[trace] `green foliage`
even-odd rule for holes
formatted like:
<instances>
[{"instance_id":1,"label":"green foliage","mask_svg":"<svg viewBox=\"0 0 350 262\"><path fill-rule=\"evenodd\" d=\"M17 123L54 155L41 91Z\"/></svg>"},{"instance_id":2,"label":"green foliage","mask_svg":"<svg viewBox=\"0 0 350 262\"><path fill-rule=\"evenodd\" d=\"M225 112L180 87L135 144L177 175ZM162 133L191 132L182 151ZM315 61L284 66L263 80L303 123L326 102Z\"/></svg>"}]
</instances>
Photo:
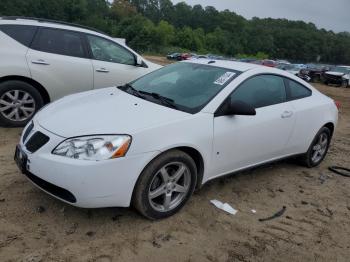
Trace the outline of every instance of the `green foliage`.
<instances>
[{"instance_id":1,"label":"green foliage","mask_svg":"<svg viewBox=\"0 0 350 262\"><path fill-rule=\"evenodd\" d=\"M213 53L230 56L263 59L267 57L308 62L318 61L326 63L350 64L350 33L346 32L340 33L319 29L313 24L300 21L291 21L284 19L263 19L255 18L248 20L228 10L220 11L211 6L203 7L199 5L191 6L183 2L174 5L170 0L116 0L112 3L106 0L0 0L0 15L7 16L25 16L46 18L78 23L96 28L114 36L126 38L128 45L140 52L161 53L176 51L191 51L199 53Z\"/></svg>"},{"instance_id":2,"label":"green foliage","mask_svg":"<svg viewBox=\"0 0 350 262\"><path fill-rule=\"evenodd\" d=\"M250 58L259 60L268 59L269 57L269 55L265 53L261 52L259 52L255 54L237 54L236 57L237 58L241 59L246 58Z\"/></svg>"}]
</instances>

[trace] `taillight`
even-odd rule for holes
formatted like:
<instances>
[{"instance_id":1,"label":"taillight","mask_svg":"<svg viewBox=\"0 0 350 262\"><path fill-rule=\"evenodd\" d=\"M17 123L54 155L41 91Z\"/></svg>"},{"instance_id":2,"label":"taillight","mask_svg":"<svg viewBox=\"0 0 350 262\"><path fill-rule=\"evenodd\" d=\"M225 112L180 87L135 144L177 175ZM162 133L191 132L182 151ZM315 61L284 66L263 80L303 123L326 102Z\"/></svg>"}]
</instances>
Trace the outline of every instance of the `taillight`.
<instances>
[{"instance_id":1,"label":"taillight","mask_svg":"<svg viewBox=\"0 0 350 262\"><path fill-rule=\"evenodd\" d=\"M339 101L334 101L335 104L338 110L340 109L341 105Z\"/></svg>"}]
</instances>

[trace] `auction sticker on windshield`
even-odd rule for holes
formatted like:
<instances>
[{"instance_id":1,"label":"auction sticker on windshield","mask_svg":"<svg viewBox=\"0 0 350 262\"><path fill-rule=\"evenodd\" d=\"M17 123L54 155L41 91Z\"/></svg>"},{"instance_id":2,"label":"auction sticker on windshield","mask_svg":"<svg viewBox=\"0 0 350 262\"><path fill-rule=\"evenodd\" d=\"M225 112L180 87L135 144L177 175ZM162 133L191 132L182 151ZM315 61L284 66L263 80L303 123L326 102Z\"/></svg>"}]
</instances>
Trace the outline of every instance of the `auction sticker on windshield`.
<instances>
[{"instance_id":1,"label":"auction sticker on windshield","mask_svg":"<svg viewBox=\"0 0 350 262\"><path fill-rule=\"evenodd\" d=\"M233 72L226 72L215 81L214 84L223 85L230 79L237 74Z\"/></svg>"}]
</instances>

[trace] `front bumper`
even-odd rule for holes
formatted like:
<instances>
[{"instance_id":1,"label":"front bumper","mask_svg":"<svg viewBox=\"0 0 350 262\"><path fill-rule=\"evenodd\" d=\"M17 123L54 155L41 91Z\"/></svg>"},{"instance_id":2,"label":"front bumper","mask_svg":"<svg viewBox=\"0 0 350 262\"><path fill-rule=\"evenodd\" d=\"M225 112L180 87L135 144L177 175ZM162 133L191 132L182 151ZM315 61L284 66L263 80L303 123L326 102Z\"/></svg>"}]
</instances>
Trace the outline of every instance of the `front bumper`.
<instances>
[{"instance_id":1,"label":"front bumper","mask_svg":"<svg viewBox=\"0 0 350 262\"><path fill-rule=\"evenodd\" d=\"M46 130L36 124L33 130L27 139L30 139L31 135L37 131L46 134L50 139L48 142L34 153L29 152L26 148L21 138L19 146L27 156L27 162L24 174L38 187L49 194L67 203L80 207L88 208L111 207L128 207L131 201L133 190L139 176L143 169L159 152L151 152L102 161L95 161L77 160L55 155L51 153L56 146L65 139Z\"/></svg>"},{"instance_id":2,"label":"front bumper","mask_svg":"<svg viewBox=\"0 0 350 262\"><path fill-rule=\"evenodd\" d=\"M325 73L323 76L324 76L325 83L326 82L327 82L331 84L337 84L339 85L345 82L347 82L347 81L343 76L333 75Z\"/></svg>"}]
</instances>

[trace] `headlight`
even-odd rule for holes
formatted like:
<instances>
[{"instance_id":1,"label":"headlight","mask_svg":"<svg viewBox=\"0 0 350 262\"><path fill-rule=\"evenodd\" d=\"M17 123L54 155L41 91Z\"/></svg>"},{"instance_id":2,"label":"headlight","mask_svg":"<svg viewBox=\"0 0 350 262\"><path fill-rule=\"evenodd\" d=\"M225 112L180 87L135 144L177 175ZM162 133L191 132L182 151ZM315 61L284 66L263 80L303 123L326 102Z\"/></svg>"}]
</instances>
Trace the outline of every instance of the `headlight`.
<instances>
[{"instance_id":1,"label":"headlight","mask_svg":"<svg viewBox=\"0 0 350 262\"><path fill-rule=\"evenodd\" d=\"M121 157L125 156L128 150L131 143L131 137L127 135L99 135L95 136L90 136L78 137L70 138L64 141L60 144L53 150L53 154L75 159L97 161Z\"/></svg>"}]
</instances>

